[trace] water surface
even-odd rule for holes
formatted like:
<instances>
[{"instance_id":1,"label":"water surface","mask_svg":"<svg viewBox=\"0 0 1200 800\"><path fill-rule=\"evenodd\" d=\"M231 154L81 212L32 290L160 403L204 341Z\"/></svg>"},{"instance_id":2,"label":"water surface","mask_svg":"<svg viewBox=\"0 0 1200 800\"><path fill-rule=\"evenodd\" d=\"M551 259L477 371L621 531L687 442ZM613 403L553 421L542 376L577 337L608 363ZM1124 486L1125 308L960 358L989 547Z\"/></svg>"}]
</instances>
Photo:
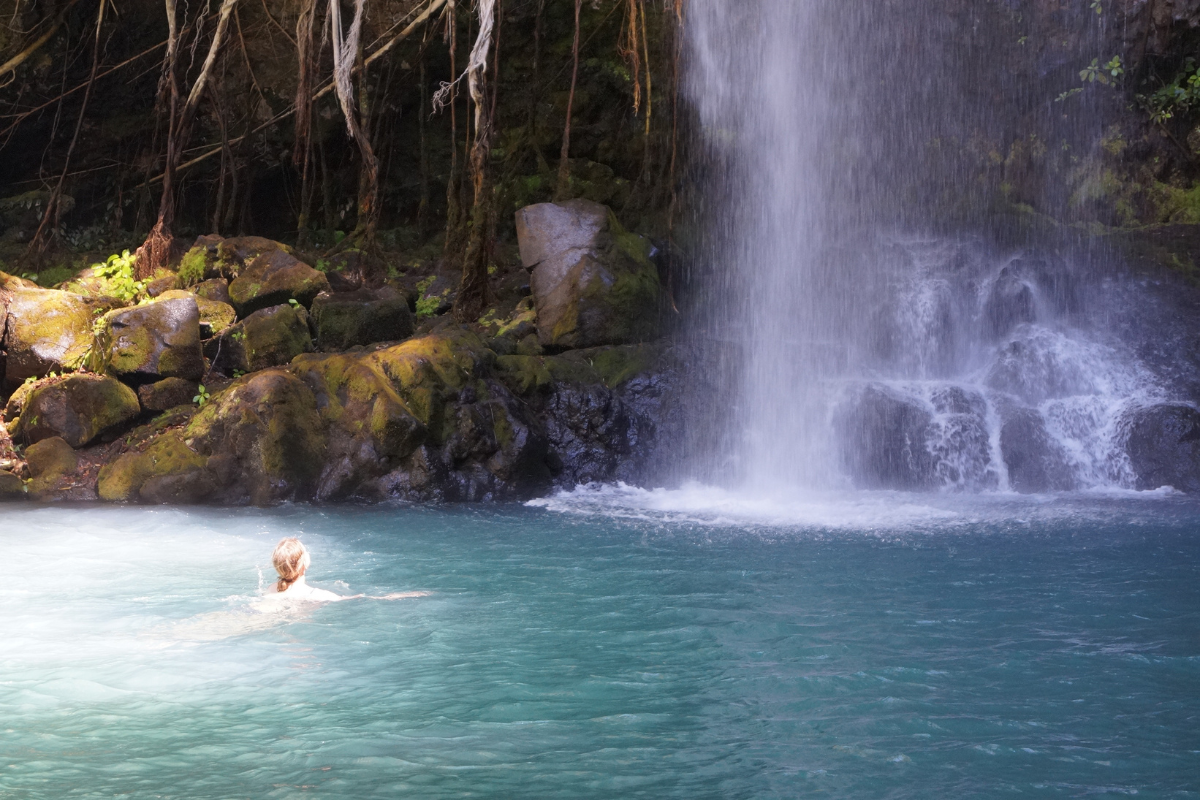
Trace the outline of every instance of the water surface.
<instances>
[{"instance_id":1,"label":"water surface","mask_svg":"<svg viewBox=\"0 0 1200 800\"><path fill-rule=\"evenodd\" d=\"M770 798L817 794L833 797L1200 796L1200 505L1177 497L1124 495L1029 499L863 494L763 505L696 489L674 494L615 489L581 491L530 507L325 509L297 508L269 511L8 508L0 519L0 797L268 798L523 797ZM311 583L345 593L429 589L431 597L393 602L351 601L266 620L248 610L278 537L299 532L314 554Z\"/></svg>"}]
</instances>

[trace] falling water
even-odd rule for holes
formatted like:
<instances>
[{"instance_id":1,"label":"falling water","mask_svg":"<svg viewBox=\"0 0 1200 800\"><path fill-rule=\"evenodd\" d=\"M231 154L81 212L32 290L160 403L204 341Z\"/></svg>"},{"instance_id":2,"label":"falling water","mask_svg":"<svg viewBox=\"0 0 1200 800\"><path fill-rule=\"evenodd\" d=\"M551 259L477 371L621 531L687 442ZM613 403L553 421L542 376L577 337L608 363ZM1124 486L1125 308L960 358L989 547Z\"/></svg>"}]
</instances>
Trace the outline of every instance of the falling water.
<instances>
[{"instance_id":1,"label":"falling water","mask_svg":"<svg viewBox=\"0 0 1200 800\"><path fill-rule=\"evenodd\" d=\"M961 163L938 155L937 143L965 142L980 129L1004 138L1027 106L1046 107L996 61L987 14L1006 4L945 4L938 0L848 3L837 0L692 0L688 22L688 88L708 156L705 180L709 235L705 257L712 265L708 338L731 343L737 352L731 440L709 477L769 495L801 488L871 488L1051 491L1134 485L1124 448L1129 411L1172 398L1170 382L1133 356L1127 331L1116 333L1133 309L1114 306L1114 279L1096 253L1044 250L977 234L996 225L986 209L958 209L977 179ZM1064 143L1084 140L1102 123L1095 111L1082 107L1053 133Z\"/></svg>"}]
</instances>

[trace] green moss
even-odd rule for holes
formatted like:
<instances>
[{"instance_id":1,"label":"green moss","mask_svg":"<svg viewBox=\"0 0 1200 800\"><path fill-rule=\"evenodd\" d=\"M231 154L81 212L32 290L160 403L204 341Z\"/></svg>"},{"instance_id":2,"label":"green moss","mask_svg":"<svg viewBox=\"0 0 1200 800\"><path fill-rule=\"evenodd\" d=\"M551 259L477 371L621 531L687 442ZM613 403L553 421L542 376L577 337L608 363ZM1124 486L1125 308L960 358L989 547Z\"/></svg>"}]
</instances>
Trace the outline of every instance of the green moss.
<instances>
[{"instance_id":1,"label":"green moss","mask_svg":"<svg viewBox=\"0 0 1200 800\"><path fill-rule=\"evenodd\" d=\"M204 280L208 269L208 259L207 248L201 247L194 247L182 257L179 267L178 274L180 284L185 287L194 285Z\"/></svg>"},{"instance_id":2,"label":"green moss","mask_svg":"<svg viewBox=\"0 0 1200 800\"><path fill-rule=\"evenodd\" d=\"M581 351L580 355L588 359L593 368L598 372L605 385L611 388L616 388L650 368L658 355L658 350L652 345L630 345L625 346L602 348L591 351Z\"/></svg>"},{"instance_id":3,"label":"green moss","mask_svg":"<svg viewBox=\"0 0 1200 800\"><path fill-rule=\"evenodd\" d=\"M154 440L144 451L126 453L112 463L102 468L99 475L98 492L102 500L113 502L128 502L137 500L140 489L151 478L178 475L203 469L207 460L190 448L179 434L169 433Z\"/></svg>"},{"instance_id":4,"label":"green moss","mask_svg":"<svg viewBox=\"0 0 1200 800\"><path fill-rule=\"evenodd\" d=\"M527 395L535 391L549 386L554 381L551 373L545 364L545 359L532 356L511 355L497 357L496 364L498 373L502 381L518 395Z\"/></svg>"}]
</instances>

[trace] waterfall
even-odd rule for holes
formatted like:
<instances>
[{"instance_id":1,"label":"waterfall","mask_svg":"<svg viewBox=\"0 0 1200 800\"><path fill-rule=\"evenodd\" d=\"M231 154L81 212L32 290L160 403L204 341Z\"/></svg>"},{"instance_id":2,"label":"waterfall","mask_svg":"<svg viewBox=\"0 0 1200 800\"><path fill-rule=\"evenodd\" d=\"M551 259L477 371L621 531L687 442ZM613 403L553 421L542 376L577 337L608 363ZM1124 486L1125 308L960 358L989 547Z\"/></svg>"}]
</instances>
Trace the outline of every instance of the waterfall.
<instances>
[{"instance_id":1,"label":"waterfall","mask_svg":"<svg viewBox=\"0 0 1200 800\"><path fill-rule=\"evenodd\" d=\"M1068 118L1017 78L1005 79L988 14L1011 14L1017 3L955 4L938 0L847 3L841 0L690 0L687 21L686 83L704 152L701 254L709 269L702 337L735 348L728 381L734 388L722 446L703 473L706 480L760 494L849 487L917 490L1052 491L1134 486L1138 481L1126 452L1132 413L1167 401L1186 403L1164 371L1135 357L1136 337L1145 333L1145 302L1099 250L1039 248L1018 237L981 236L997 222L987 207L970 208L975 176L953 152L967 150L980 130L1014 142L1033 118L1065 149L1095 133L1104 120L1084 103ZM1045 178L1048 203L1062 189ZM1099 25L1083 14L1079 30Z\"/></svg>"}]
</instances>

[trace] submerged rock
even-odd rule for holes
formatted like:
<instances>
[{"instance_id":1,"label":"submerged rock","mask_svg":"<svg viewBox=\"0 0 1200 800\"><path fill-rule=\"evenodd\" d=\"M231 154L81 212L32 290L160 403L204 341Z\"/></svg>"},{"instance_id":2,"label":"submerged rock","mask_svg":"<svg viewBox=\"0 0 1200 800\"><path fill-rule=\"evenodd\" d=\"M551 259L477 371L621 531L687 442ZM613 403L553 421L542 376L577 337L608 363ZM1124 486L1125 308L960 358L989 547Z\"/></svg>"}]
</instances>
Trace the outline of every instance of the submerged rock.
<instances>
[{"instance_id":1,"label":"submerged rock","mask_svg":"<svg viewBox=\"0 0 1200 800\"><path fill-rule=\"evenodd\" d=\"M102 360L93 368L102 369L127 381L138 383L172 377L196 381L204 374L205 367L200 338L200 314L195 298L190 296L161 300L104 315L102 330L97 337L97 356Z\"/></svg>"},{"instance_id":2,"label":"submerged rock","mask_svg":"<svg viewBox=\"0 0 1200 800\"><path fill-rule=\"evenodd\" d=\"M10 293L6 305L7 322L3 332L3 349L7 352L6 377L11 386L31 377L44 377L50 373L73 370L81 365L91 350L93 335L93 310L84 298L67 292L37 289L20 289Z\"/></svg>"},{"instance_id":3,"label":"submerged rock","mask_svg":"<svg viewBox=\"0 0 1200 800\"><path fill-rule=\"evenodd\" d=\"M400 341L412 335L414 328L413 316L409 308L407 298L395 289L387 288L380 290L361 290L343 293L322 293L313 300L312 315L316 331L317 345L321 350L342 350L381 342Z\"/></svg>"},{"instance_id":4,"label":"submerged rock","mask_svg":"<svg viewBox=\"0 0 1200 800\"><path fill-rule=\"evenodd\" d=\"M1133 411L1125 422L1127 432L1126 449L1136 480L1136 489L1148 490L1169 486L1179 491L1190 493L1200 493L1200 411L1189 405L1179 404L1161 404Z\"/></svg>"},{"instance_id":5,"label":"submerged rock","mask_svg":"<svg viewBox=\"0 0 1200 800\"><path fill-rule=\"evenodd\" d=\"M1020 493L1038 493L1075 490L1078 484L1065 451L1050 435L1041 414L1033 409L1017 409L1003 424L1000 437L1001 453L1007 467L1010 487Z\"/></svg>"},{"instance_id":6,"label":"submerged rock","mask_svg":"<svg viewBox=\"0 0 1200 800\"><path fill-rule=\"evenodd\" d=\"M870 385L858 391L835 415L835 429L838 435L843 467L858 487L876 489L924 490L936 487L936 461L929 448L933 418L932 413L916 401L899 395L880 385Z\"/></svg>"},{"instance_id":7,"label":"submerged rock","mask_svg":"<svg viewBox=\"0 0 1200 800\"><path fill-rule=\"evenodd\" d=\"M307 308L321 292L330 290L327 277L282 249L271 249L255 257L229 286L229 295L240 316L245 317L258 310L295 301Z\"/></svg>"},{"instance_id":8,"label":"submerged rock","mask_svg":"<svg viewBox=\"0 0 1200 800\"><path fill-rule=\"evenodd\" d=\"M657 335L660 285L656 268L650 259L652 247L644 238L626 232L607 207L582 199L558 204L547 203L524 207L515 216L522 263L533 272L531 284L537 310L538 332L542 346L563 349L646 341Z\"/></svg>"},{"instance_id":9,"label":"submerged rock","mask_svg":"<svg viewBox=\"0 0 1200 800\"><path fill-rule=\"evenodd\" d=\"M58 435L74 448L82 447L103 434L121 429L137 417L141 409L133 390L111 377L89 374L74 374L35 385L25 398L20 415L10 428L12 439L32 444Z\"/></svg>"}]
</instances>

